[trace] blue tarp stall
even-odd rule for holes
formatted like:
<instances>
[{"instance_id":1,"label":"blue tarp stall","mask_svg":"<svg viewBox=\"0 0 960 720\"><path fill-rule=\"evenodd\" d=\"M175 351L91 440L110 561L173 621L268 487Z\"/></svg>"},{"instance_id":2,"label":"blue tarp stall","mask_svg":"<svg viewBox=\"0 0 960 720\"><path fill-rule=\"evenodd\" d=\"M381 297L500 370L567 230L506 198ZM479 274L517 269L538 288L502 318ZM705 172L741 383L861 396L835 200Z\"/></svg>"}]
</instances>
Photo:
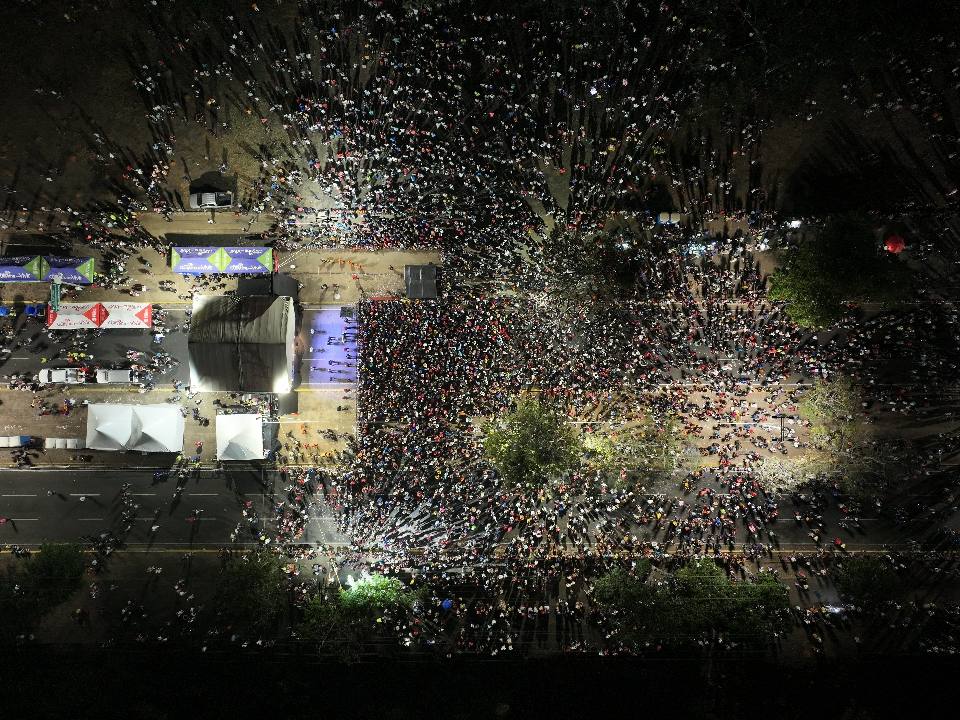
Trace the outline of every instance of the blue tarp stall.
<instances>
[{"instance_id":1,"label":"blue tarp stall","mask_svg":"<svg viewBox=\"0 0 960 720\"><path fill-rule=\"evenodd\" d=\"M176 247L171 250L171 267L174 272L187 275L216 274L236 275L241 274L269 274L275 271L272 249L267 247Z\"/></svg>"},{"instance_id":2,"label":"blue tarp stall","mask_svg":"<svg viewBox=\"0 0 960 720\"><path fill-rule=\"evenodd\" d=\"M0 258L0 282L49 282L56 278L67 284L91 284L94 279L94 259L37 255Z\"/></svg>"}]
</instances>

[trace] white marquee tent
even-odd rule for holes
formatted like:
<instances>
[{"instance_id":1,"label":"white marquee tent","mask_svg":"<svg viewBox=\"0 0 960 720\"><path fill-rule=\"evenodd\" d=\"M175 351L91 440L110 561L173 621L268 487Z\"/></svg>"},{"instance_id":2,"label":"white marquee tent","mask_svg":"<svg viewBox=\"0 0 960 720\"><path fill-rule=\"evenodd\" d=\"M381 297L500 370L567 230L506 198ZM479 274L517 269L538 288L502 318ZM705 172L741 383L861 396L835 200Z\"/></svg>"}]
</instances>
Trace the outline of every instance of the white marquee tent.
<instances>
[{"instance_id":1,"label":"white marquee tent","mask_svg":"<svg viewBox=\"0 0 960 720\"><path fill-rule=\"evenodd\" d=\"M265 458L263 434L263 426L262 417L257 414L230 414L217 416L216 425L216 434L217 456L218 460L256 460Z\"/></svg>"},{"instance_id":2,"label":"white marquee tent","mask_svg":"<svg viewBox=\"0 0 960 720\"><path fill-rule=\"evenodd\" d=\"M167 452L180 452L183 448L184 420L179 407L166 404L140 405L90 404L88 408L86 447L90 449L120 451Z\"/></svg>"}]
</instances>

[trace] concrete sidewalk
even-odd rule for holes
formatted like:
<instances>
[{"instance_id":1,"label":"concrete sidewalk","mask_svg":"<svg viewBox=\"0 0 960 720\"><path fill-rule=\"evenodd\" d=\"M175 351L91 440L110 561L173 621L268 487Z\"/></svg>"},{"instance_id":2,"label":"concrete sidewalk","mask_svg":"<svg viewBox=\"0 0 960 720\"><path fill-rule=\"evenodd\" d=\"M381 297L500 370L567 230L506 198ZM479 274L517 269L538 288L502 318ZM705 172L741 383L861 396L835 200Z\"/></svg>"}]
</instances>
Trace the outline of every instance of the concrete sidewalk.
<instances>
[{"instance_id":1,"label":"concrete sidewalk","mask_svg":"<svg viewBox=\"0 0 960 720\"><path fill-rule=\"evenodd\" d=\"M338 250L298 250L280 254L278 262L280 272L288 273L302 284L300 299L304 304L352 304L364 297L387 295L405 295L403 272L405 264L440 264L439 251L374 252ZM339 286L340 298L335 298L335 285Z\"/></svg>"},{"instance_id":2,"label":"concrete sidewalk","mask_svg":"<svg viewBox=\"0 0 960 720\"><path fill-rule=\"evenodd\" d=\"M380 253L339 250L298 250L276 254L280 272L288 273L303 284L299 300L304 304L353 304L363 297L404 294L403 267L407 264L440 264L439 251L384 252ZM131 280L121 288L106 288L96 283L89 286L64 285L62 296L63 302L141 301L164 305L191 304L182 297L197 288L194 277L180 275L171 271L168 255L151 248L143 248L127 260L125 273ZM49 301L50 285L45 282L0 283L0 303L40 303ZM197 237L198 244L212 246L232 241L229 236L207 234ZM226 287L212 294L236 289L237 278L220 276ZM101 253L91 250L82 255L95 258L98 274L104 269ZM147 289L135 297L130 294L130 285L140 283ZM160 280L173 284L174 291L159 291ZM339 285L340 299L335 299L335 285ZM149 267L138 259L149 262ZM205 294L201 287L197 292Z\"/></svg>"},{"instance_id":3,"label":"concrete sidewalk","mask_svg":"<svg viewBox=\"0 0 960 720\"><path fill-rule=\"evenodd\" d=\"M163 404L171 397L172 389L164 388L141 393L131 388L86 386L63 386L46 389L35 395L28 391L0 389L0 411L3 415L0 435L26 435L36 438L78 438L82 441L86 438L87 408L84 403ZM323 437L318 431L333 429L339 434L354 432L356 421L354 392L344 397L344 387L331 386L300 391L298 414L280 416L278 433L287 462L301 464L328 463L333 461L329 454L344 450L345 440L332 441ZM202 442L201 462L208 465L216 462L216 399L229 404L229 393L199 393L191 400L182 395L177 407L195 408L211 422L204 428L190 416L185 418L183 456L196 455L196 442ZM72 465L71 456L90 455L94 460L79 467L92 465L109 467L169 465L174 454L130 453L89 450L48 449L32 453L33 464L38 467ZM62 406L68 398L76 403L67 415L54 414L40 415L39 408L30 406L36 396L46 403ZM14 467L12 452L0 454L0 467ZM347 411L337 411L337 405L349 407ZM293 438L302 445L298 450Z\"/></svg>"},{"instance_id":4,"label":"concrete sidewalk","mask_svg":"<svg viewBox=\"0 0 960 720\"><path fill-rule=\"evenodd\" d=\"M3 413L4 423L0 428L3 435L27 435L37 438L79 438L84 441L86 435L87 407L82 403L163 404L171 395L171 389L157 389L143 394L129 388L85 386L62 386L42 391L35 395L28 391L0 389L0 407ZM80 454L93 456L92 464L114 467L168 465L172 454L109 452L83 449L79 450L48 449L33 458L35 466L71 465L70 457ZM215 462L215 419L216 407L213 403L216 398L226 399L227 393L205 393L197 395L194 400L188 400L183 396L183 407L199 409L201 416L210 419L208 427L202 427L191 417L185 418L184 435L184 456L196 454L195 442L203 442L202 462ZM46 402L62 406L67 398L76 402L68 415L51 414L42 416L31 404L36 396ZM0 465L13 466L11 454L0 455Z\"/></svg>"}]
</instances>

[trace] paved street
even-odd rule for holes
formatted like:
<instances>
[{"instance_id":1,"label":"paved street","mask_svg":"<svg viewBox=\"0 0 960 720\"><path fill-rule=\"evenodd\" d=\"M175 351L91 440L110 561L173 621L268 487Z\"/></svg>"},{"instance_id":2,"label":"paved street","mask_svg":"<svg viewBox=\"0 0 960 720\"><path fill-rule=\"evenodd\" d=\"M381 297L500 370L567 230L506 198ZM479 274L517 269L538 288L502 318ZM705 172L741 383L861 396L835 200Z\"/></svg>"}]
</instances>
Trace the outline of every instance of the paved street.
<instances>
[{"instance_id":1,"label":"paved street","mask_svg":"<svg viewBox=\"0 0 960 720\"><path fill-rule=\"evenodd\" d=\"M153 334L145 329L125 329L105 330L98 336L94 336L88 331L82 331L90 340L86 353L93 356L89 364L108 367L130 367L130 362L126 357L127 350L137 350L145 353L166 352L181 362L172 372L154 377L156 384L171 384L175 380L189 381L189 368L187 362L187 335L179 329L187 319L185 303L164 304L161 299L157 304L167 310L166 332L161 343L155 343ZM35 373L42 367L56 368L76 364L68 362L66 354L71 348L71 339L76 336L77 331L62 331L60 342L53 342L47 337L43 322L21 315L12 323L13 336L6 340L4 346L11 351L0 356L0 370L3 374L24 373ZM49 362L40 364L44 356Z\"/></svg>"},{"instance_id":2,"label":"paved street","mask_svg":"<svg viewBox=\"0 0 960 720\"><path fill-rule=\"evenodd\" d=\"M71 542L112 530L131 548L210 548L226 546L257 547L257 535L265 527L269 536L275 535L276 525L272 508L274 499L283 500L283 490L274 474L253 470L234 469L226 473L202 472L184 481L182 491L177 495L175 478L156 480L152 470L72 469L68 471L0 471L0 516L9 519L0 529L0 543L30 546L48 542ZM327 508L318 499L302 542L331 544L342 542ZM123 534L121 485L130 482L130 496L139 506L129 534ZM251 523L242 513L248 501L259 520ZM231 534L240 525L236 541L231 541Z\"/></svg>"}]
</instances>

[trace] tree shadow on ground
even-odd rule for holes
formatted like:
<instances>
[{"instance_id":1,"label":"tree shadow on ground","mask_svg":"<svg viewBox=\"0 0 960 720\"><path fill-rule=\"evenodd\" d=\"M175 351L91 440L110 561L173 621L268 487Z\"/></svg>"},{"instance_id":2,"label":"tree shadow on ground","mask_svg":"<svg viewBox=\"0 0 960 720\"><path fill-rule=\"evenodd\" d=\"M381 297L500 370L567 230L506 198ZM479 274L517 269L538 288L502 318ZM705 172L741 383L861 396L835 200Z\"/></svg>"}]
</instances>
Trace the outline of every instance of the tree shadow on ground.
<instances>
[{"instance_id":1,"label":"tree shadow on ground","mask_svg":"<svg viewBox=\"0 0 960 720\"><path fill-rule=\"evenodd\" d=\"M887 211L909 207L911 203L928 203L931 199L929 191L917 177L915 169L904 165L891 145L865 140L844 124L836 123L828 133L823 149L810 154L787 179L784 197L784 210L800 214L824 214L863 210Z\"/></svg>"}]
</instances>

